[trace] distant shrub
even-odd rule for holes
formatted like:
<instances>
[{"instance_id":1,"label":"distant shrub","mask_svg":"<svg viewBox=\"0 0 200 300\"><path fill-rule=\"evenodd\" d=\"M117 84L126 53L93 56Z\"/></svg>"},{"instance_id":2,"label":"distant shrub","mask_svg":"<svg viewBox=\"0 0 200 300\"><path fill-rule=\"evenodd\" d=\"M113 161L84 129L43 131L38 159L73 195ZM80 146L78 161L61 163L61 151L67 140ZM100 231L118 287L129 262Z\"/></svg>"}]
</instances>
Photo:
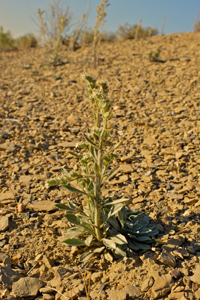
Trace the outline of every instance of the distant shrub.
<instances>
[{"instance_id":1,"label":"distant shrub","mask_svg":"<svg viewBox=\"0 0 200 300\"><path fill-rule=\"evenodd\" d=\"M200 32L200 21L199 21L195 24L194 25L194 32Z\"/></svg>"},{"instance_id":2,"label":"distant shrub","mask_svg":"<svg viewBox=\"0 0 200 300\"><path fill-rule=\"evenodd\" d=\"M135 38L137 34L137 38L144 38L150 36L156 35L158 34L158 30L155 28L150 27L144 28L140 25L136 24L135 25L131 25L127 23L124 25L120 25L118 30L118 34L119 38L126 39L135 39Z\"/></svg>"},{"instance_id":3,"label":"distant shrub","mask_svg":"<svg viewBox=\"0 0 200 300\"><path fill-rule=\"evenodd\" d=\"M49 63L56 66L62 63L62 58L60 54L62 49L63 39L64 36L69 29L72 17L69 7L63 8L60 2L56 0L51 4L49 4L47 12L38 9L38 15L40 23L39 27L41 38L45 47L47 51L47 55L49 59Z\"/></svg>"},{"instance_id":4,"label":"distant shrub","mask_svg":"<svg viewBox=\"0 0 200 300\"><path fill-rule=\"evenodd\" d=\"M38 42L34 35L32 34L27 34L29 35L25 35L20 37L15 40L15 45L18 49L22 49L35 48L37 46Z\"/></svg>"},{"instance_id":5,"label":"distant shrub","mask_svg":"<svg viewBox=\"0 0 200 300\"><path fill-rule=\"evenodd\" d=\"M2 25L0 28L0 50L9 50L14 48L13 44L14 40L11 35L10 31L4 32Z\"/></svg>"},{"instance_id":6,"label":"distant shrub","mask_svg":"<svg viewBox=\"0 0 200 300\"><path fill-rule=\"evenodd\" d=\"M80 43L83 44L89 44L93 42L94 36L94 30L91 28L89 28L81 32L79 39L80 39Z\"/></svg>"},{"instance_id":7,"label":"distant shrub","mask_svg":"<svg viewBox=\"0 0 200 300\"><path fill-rule=\"evenodd\" d=\"M94 30L90 28L85 31L82 31L80 37L80 43L83 44L89 44L93 42L94 38ZM117 33L114 32L104 31L101 34L101 42L109 41L113 41L113 40L117 39Z\"/></svg>"}]
</instances>

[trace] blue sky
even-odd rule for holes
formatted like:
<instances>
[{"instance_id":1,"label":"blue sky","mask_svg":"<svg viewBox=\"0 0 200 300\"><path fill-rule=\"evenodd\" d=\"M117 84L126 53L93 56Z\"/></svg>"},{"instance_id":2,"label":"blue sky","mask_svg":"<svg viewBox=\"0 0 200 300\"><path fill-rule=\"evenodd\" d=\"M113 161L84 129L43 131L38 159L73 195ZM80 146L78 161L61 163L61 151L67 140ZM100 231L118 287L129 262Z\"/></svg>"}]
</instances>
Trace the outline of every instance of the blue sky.
<instances>
[{"instance_id":1,"label":"blue sky","mask_svg":"<svg viewBox=\"0 0 200 300\"><path fill-rule=\"evenodd\" d=\"M156 28L161 31L164 15L167 15L166 19L164 33L167 34L178 32L192 31L195 18L200 8L200 0L109 0L110 5L107 9L107 17L104 29L110 31L116 31L120 25L124 25L126 22L132 25L138 23L139 19L142 19L142 26L146 27L151 26ZM37 21L37 9L45 10L48 4L53 2L50 0L0 0L0 26L4 26L4 31L10 30L14 37L30 33L38 34L38 28L34 21ZM88 27L94 27L96 16L96 5L100 4L102 0L63 0L61 4L69 6L73 15L74 24L78 21L83 13L86 12L86 3L90 6L88 22Z\"/></svg>"}]
</instances>

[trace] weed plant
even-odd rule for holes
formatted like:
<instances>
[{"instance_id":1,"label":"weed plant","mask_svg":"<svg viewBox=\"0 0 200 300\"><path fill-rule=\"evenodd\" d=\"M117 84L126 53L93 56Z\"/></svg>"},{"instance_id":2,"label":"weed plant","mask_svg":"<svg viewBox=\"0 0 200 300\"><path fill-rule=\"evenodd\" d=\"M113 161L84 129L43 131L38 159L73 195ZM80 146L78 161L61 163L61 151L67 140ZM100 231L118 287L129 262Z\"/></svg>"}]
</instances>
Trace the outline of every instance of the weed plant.
<instances>
[{"instance_id":1,"label":"weed plant","mask_svg":"<svg viewBox=\"0 0 200 300\"><path fill-rule=\"evenodd\" d=\"M149 217L143 212L130 210L123 205L129 200L123 197L113 201L114 195L102 196L102 189L117 172L119 167L112 169L110 166L113 160L118 155L114 152L120 146L121 142L113 146L111 137L112 129L111 116L112 118L111 103L107 98L108 90L108 85L104 82L98 82L88 75L82 75L88 91L93 114L94 126L91 130L84 134L85 142L77 144L77 152L68 152L73 156L80 160L80 167L78 171L64 169L62 177L52 179L47 182L47 188L56 185L60 185L72 192L78 193L86 197L81 206L78 206L68 201L68 205L62 204L56 204L57 207L66 211L65 217L74 226L68 228L66 232L67 239L63 242L71 246L83 246L89 249L80 256L80 261L86 261L95 254L104 253L108 250L116 257L125 257L127 249L137 250L141 249L143 250L150 249L152 241L151 237L157 233L157 229L153 225L149 223ZM79 188L73 186L75 180ZM84 149L79 151L80 148Z\"/></svg>"},{"instance_id":2,"label":"weed plant","mask_svg":"<svg viewBox=\"0 0 200 300\"><path fill-rule=\"evenodd\" d=\"M47 52L49 57L49 61L54 67L62 63L62 59L61 55L62 45L63 36L69 27L72 17L68 6L65 11L59 1L55 1L50 5L47 13L38 9L38 15L40 22L39 30L40 28L41 37L45 47L47 48Z\"/></svg>"},{"instance_id":3,"label":"weed plant","mask_svg":"<svg viewBox=\"0 0 200 300\"><path fill-rule=\"evenodd\" d=\"M69 50L71 51L75 51L75 46L78 41L79 40L81 35L82 29L84 27L86 20L87 22L88 15L88 11L87 13L82 15L82 19L81 19L73 33L73 34L70 39L69 42Z\"/></svg>"},{"instance_id":4,"label":"weed plant","mask_svg":"<svg viewBox=\"0 0 200 300\"><path fill-rule=\"evenodd\" d=\"M159 58L160 52L161 52L160 47L158 47L155 52L150 51L148 54L148 60L151 62L160 62Z\"/></svg>"},{"instance_id":5,"label":"weed plant","mask_svg":"<svg viewBox=\"0 0 200 300\"><path fill-rule=\"evenodd\" d=\"M108 1L110 0L102 0L102 3L98 6L96 11L97 15L96 22L94 28L94 32L93 47L94 65L94 67L96 67L98 63L98 53L97 48L98 50L101 42L101 35L105 21L106 15L105 9L109 6Z\"/></svg>"}]
</instances>

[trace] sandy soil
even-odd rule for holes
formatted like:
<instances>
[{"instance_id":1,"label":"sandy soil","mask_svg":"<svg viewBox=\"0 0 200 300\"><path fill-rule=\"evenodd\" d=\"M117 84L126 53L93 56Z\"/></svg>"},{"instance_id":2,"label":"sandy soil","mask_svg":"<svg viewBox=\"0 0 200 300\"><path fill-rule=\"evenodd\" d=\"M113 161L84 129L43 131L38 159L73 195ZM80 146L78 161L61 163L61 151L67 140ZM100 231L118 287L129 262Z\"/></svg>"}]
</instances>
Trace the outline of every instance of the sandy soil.
<instances>
[{"instance_id":1,"label":"sandy soil","mask_svg":"<svg viewBox=\"0 0 200 300\"><path fill-rule=\"evenodd\" d=\"M86 292L89 288L90 299L182 299L200 299L200 179L200 72L200 33L184 33L151 38L137 41L119 41L102 44L100 50L100 64L96 69L92 69L92 52L90 47L81 48L72 54L63 49L64 64L55 68L46 66L46 56L43 49L33 49L26 51L0 53L0 221L0 285L2 297L6 299L87 299ZM86 91L80 75L84 72L91 74L94 78L106 80L110 89L109 96L113 105L115 126L114 141L124 140L119 149L120 158L113 163L124 166L103 192L115 191L117 196L125 195L130 199L129 206L133 209L147 210L157 226L159 231L151 251L136 253L130 252L128 257L121 261L109 261L102 257L94 259L88 263L80 264L78 258L82 250L69 248L61 243L67 223L62 211L56 209L55 203L67 203L68 199L81 204L83 198L58 187L45 189L45 181L59 175L62 167L77 168L77 160L67 153L82 137L87 127L92 125L92 118ZM160 58L163 62L150 62L147 57L150 51L155 51L159 46L161 50ZM24 212L17 212L18 203L23 203Z\"/></svg>"}]
</instances>

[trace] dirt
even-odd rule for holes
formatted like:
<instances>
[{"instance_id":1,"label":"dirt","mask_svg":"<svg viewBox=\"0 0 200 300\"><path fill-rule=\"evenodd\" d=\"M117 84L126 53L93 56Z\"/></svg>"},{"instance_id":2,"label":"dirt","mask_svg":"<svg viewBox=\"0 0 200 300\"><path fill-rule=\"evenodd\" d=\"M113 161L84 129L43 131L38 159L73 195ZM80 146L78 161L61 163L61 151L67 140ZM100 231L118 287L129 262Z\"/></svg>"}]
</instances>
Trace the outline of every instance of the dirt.
<instances>
[{"instance_id":1,"label":"dirt","mask_svg":"<svg viewBox=\"0 0 200 300\"><path fill-rule=\"evenodd\" d=\"M0 53L0 191L0 278L1 298L6 299L88 299L105 299L200 299L200 166L200 47L200 33L186 33L155 37L136 41L132 40L103 43L100 48L100 64L96 69L92 68L92 47L82 47L73 53L62 50L64 64L55 68L47 66L44 49L33 49L25 51ZM151 250L138 253L130 252L127 257L121 261L109 261L110 257L95 258L88 263L80 264L78 259L81 251L86 249L70 248L60 242L64 239L64 230L68 225L62 211L56 209L55 203L67 203L68 199L81 204L83 198L58 187L47 189L44 184L48 179L59 175L62 167L77 168L77 160L67 153L74 148L77 142L83 140L83 133L92 123L92 117L85 87L80 75L84 72L91 74L94 78L106 80L110 89L109 96L112 102L115 125L114 141L124 140L119 149L120 157L113 163L121 165L120 171L111 181L104 192L115 191L117 196L123 195L129 198L129 208L148 211L159 231ZM160 62L150 62L147 55L150 51L155 52L160 47Z\"/></svg>"}]
</instances>

